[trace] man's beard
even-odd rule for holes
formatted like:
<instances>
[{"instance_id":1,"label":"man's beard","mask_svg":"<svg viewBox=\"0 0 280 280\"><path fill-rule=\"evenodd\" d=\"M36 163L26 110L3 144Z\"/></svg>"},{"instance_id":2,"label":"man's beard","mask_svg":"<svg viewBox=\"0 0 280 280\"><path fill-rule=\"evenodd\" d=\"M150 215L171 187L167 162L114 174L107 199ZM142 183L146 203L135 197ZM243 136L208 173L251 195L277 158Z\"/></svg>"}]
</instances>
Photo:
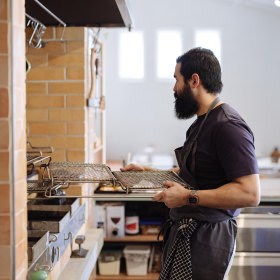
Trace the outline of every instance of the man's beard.
<instances>
[{"instance_id":1,"label":"man's beard","mask_svg":"<svg viewBox=\"0 0 280 280\"><path fill-rule=\"evenodd\" d=\"M194 116L197 112L199 108L199 104L195 99L192 91L189 85L185 83L183 90L179 92L179 95L176 91L174 94L175 100L175 109L176 115L178 119L188 119Z\"/></svg>"}]
</instances>

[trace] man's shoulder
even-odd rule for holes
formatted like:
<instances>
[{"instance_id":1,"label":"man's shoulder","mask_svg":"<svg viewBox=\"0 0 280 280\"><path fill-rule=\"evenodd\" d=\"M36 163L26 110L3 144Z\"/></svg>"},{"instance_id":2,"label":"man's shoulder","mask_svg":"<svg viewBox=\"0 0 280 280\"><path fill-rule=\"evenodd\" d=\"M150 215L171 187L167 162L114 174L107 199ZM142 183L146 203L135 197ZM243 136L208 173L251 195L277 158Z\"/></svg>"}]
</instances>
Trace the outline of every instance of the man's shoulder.
<instances>
[{"instance_id":1,"label":"man's shoulder","mask_svg":"<svg viewBox=\"0 0 280 280\"><path fill-rule=\"evenodd\" d=\"M225 122L238 121L245 122L238 112L232 107L228 104L226 103L222 103L218 108L216 116L218 122Z\"/></svg>"},{"instance_id":2,"label":"man's shoulder","mask_svg":"<svg viewBox=\"0 0 280 280\"><path fill-rule=\"evenodd\" d=\"M253 136L253 132L251 130L249 126L236 110L229 105L225 103L224 103L219 106L219 110L216 115L213 129L218 135L226 133L226 134L230 134L231 136L235 133L237 134L235 135L245 134L243 133L248 134L248 133L252 136Z\"/></svg>"},{"instance_id":3,"label":"man's shoulder","mask_svg":"<svg viewBox=\"0 0 280 280\"><path fill-rule=\"evenodd\" d=\"M251 130L250 129L247 123L235 109L229 105L225 103L224 103L219 106L218 106L216 111L212 116L212 122L211 120L213 130L219 130L223 128L233 127L246 128L247 130Z\"/></svg>"}]
</instances>

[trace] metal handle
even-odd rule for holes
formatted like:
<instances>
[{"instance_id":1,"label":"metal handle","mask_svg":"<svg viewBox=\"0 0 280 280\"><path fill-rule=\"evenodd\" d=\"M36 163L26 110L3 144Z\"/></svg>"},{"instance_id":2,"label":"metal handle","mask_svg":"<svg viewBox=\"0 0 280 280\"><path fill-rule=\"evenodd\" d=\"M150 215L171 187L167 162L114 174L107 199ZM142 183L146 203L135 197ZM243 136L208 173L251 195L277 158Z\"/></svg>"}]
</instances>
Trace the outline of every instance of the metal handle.
<instances>
[{"instance_id":1,"label":"metal handle","mask_svg":"<svg viewBox=\"0 0 280 280\"><path fill-rule=\"evenodd\" d=\"M58 240L58 236L55 234L50 234L49 239L50 242L53 243L51 242L56 242Z\"/></svg>"},{"instance_id":2,"label":"metal handle","mask_svg":"<svg viewBox=\"0 0 280 280\"><path fill-rule=\"evenodd\" d=\"M65 237L64 235L64 239L65 241L70 240L72 241L73 236L72 232L68 232L68 234L66 238Z\"/></svg>"}]
</instances>

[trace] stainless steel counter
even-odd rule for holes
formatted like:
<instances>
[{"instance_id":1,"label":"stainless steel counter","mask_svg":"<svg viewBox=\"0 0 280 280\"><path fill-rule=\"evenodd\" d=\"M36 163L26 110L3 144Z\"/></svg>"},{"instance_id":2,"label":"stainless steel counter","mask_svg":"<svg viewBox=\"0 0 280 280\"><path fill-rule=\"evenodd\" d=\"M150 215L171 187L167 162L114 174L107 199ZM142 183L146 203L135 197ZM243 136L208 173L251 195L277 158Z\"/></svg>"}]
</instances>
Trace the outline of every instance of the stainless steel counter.
<instances>
[{"instance_id":1,"label":"stainless steel counter","mask_svg":"<svg viewBox=\"0 0 280 280\"><path fill-rule=\"evenodd\" d=\"M236 252L232 267L227 280L272 280L279 279L280 271L280 203L278 206L273 205L269 206L269 205L242 209L241 214L236 218L238 225L238 230L236 244Z\"/></svg>"}]
</instances>

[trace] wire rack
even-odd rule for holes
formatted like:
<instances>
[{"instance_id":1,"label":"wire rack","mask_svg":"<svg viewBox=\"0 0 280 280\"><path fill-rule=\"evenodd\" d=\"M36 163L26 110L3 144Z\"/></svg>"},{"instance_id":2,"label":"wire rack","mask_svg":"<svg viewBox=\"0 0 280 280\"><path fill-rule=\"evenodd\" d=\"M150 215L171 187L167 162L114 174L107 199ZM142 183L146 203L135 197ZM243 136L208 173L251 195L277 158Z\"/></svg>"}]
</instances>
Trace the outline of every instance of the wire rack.
<instances>
[{"instance_id":1,"label":"wire rack","mask_svg":"<svg viewBox=\"0 0 280 280\"><path fill-rule=\"evenodd\" d=\"M109 168L105 165L101 164L77 163L71 162L54 162L49 165L50 175L54 182L58 183L77 182L85 183L87 182L91 183L92 182L104 182L102 181L115 182L115 179L113 175Z\"/></svg>"},{"instance_id":2,"label":"wire rack","mask_svg":"<svg viewBox=\"0 0 280 280\"><path fill-rule=\"evenodd\" d=\"M191 189L192 188L173 171L131 171L123 172L119 171L111 172L110 168L103 164L78 163L76 162L50 162L44 165L44 171L41 180L27 180L28 189L28 193L44 193L46 198L56 197L58 189L67 189L72 183L111 183L114 185L118 182L127 195L130 192L149 192L160 191L166 188L163 183L166 181L172 181L180 184L187 188Z\"/></svg>"},{"instance_id":3,"label":"wire rack","mask_svg":"<svg viewBox=\"0 0 280 280\"><path fill-rule=\"evenodd\" d=\"M51 180L27 180L27 192L30 193L35 193L33 192L40 193L45 193L47 189L52 187L52 185Z\"/></svg>"},{"instance_id":4,"label":"wire rack","mask_svg":"<svg viewBox=\"0 0 280 280\"><path fill-rule=\"evenodd\" d=\"M126 172L116 171L113 173L115 177L126 189L131 190L150 190L152 189L157 190L167 188L163 184L164 181L172 181L180 184L186 187L186 188L190 188L190 186L178 176L175 172L171 171L130 171Z\"/></svg>"},{"instance_id":5,"label":"wire rack","mask_svg":"<svg viewBox=\"0 0 280 280\"><path fill-rule=\"evenodd\" d=\"M65 189L69 187L69 184L52 184L54 183L50 180L27 180L27 193L32 194L32 193L43 194L43 196L40 196L36 198L31 198L33 199L37 199L52 198L57 197L61 198L61 194L60 196L58 193L60 189Z\"/></svg>"},{"instance_id":6,"label":"wire rack","mask_svg":"<svg viewBox=\"0 0 280 280\"><path fill-rule=\"evenodd\" d=\"M27 161L27 165L28 165L34 162L35 161L36 161L42 158L42 157L41 153L36 153L32 154L27 154L26 157Z\"/></svg>"}]
</instances>

